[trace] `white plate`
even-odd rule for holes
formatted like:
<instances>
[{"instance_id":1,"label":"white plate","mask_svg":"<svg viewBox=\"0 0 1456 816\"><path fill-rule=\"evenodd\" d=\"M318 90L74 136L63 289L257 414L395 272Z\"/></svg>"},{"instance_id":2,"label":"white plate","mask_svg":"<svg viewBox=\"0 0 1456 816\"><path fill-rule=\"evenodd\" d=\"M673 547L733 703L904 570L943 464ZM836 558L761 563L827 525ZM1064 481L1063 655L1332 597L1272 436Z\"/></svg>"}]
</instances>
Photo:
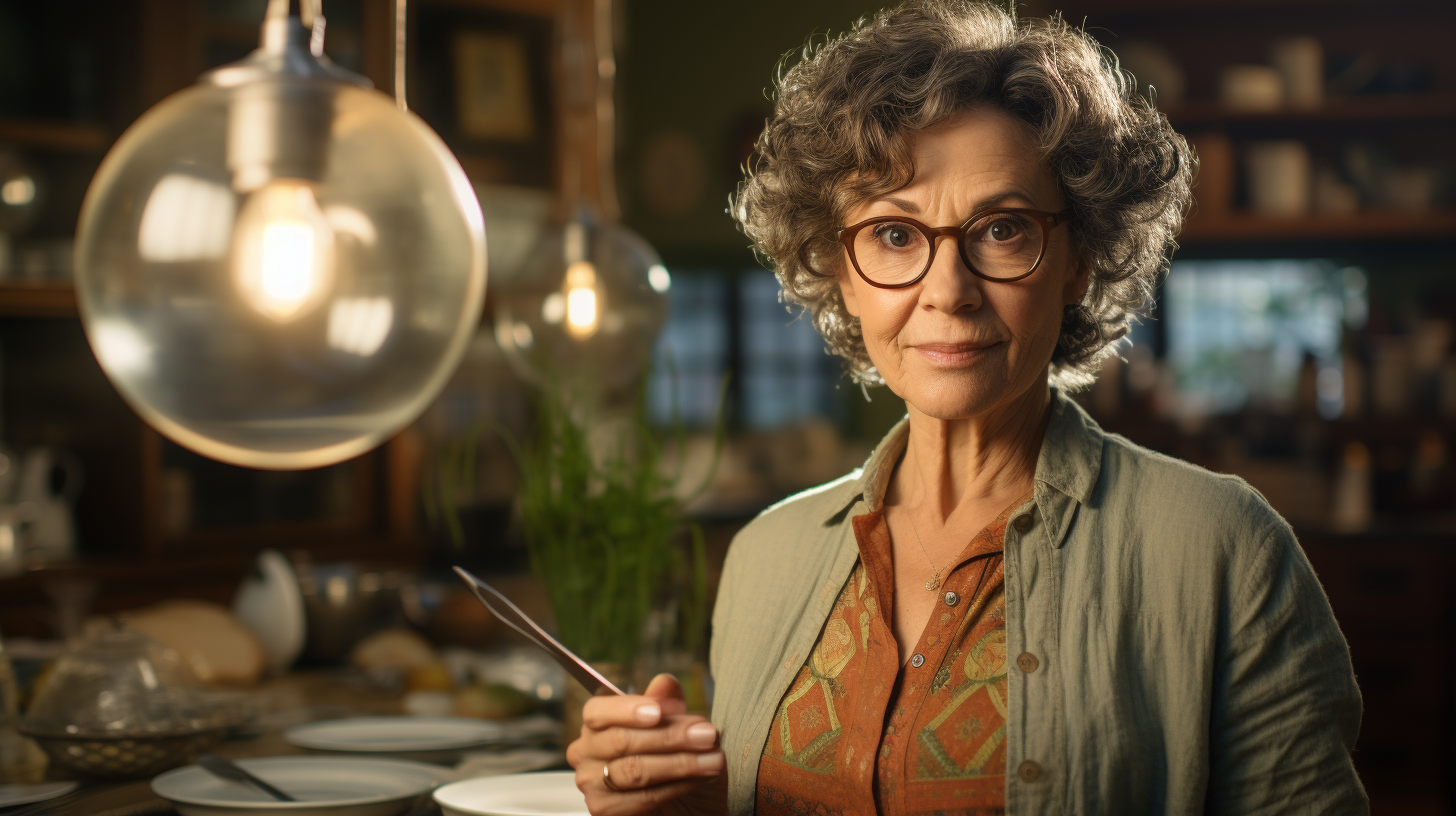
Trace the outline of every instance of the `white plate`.
<instances>
[{"instance_id":1,"label":"white plate","mask_svg":"<svg viewBox=\"0 0 1456 816\"><path fill-rule=\"evenodd\" d=\"M477 778L443 786L435 791L434 798L446 816L589 816L583 794L576 788L574 771L562 771Z\"/></svg>"},{"instance_id":2,"label":"white plate","mask_svg":"<svg viewBox=\"0 0 1456 816\"><path fill-rule=\"evenodd\" d=\"M78 788L79 782L53 782L29 785L17 784L0 785L0 807L7 807L50 800L67 794Z\"/></svg>"},{"instance_id":3,"label":"white plate","mask_svg":"<svg viewBox=\"0 0 1456 816\"><path fill-rule=\"evenodd\" d=\"M319 721L289 728L284 733L285 740L294 746L327 751L379 753L395 753L413 751L440 751L455 750L500 741L506 737L506 730L497 723L472 718L395 716L391 717L366 717Z\"/></svg>"},{"instance_id":4,"label":"white plate","mask_svg":"<svg viewBox=\"0 0 1456 816\"><path fill-rule=\"evenodd\" d=\"M328 812L329 816L391 816L407 809L417 797L429 791L443 777L443 768L410 761L374 758L289 756L237 760L237 765L296 798L298 802L280 802L252 786L223 779L193 764L154 777L151 787L157 795L172 801L182 816L240 816L244 811L264 812L271 816L306 816Z\"/></svg>"}]
</instances>

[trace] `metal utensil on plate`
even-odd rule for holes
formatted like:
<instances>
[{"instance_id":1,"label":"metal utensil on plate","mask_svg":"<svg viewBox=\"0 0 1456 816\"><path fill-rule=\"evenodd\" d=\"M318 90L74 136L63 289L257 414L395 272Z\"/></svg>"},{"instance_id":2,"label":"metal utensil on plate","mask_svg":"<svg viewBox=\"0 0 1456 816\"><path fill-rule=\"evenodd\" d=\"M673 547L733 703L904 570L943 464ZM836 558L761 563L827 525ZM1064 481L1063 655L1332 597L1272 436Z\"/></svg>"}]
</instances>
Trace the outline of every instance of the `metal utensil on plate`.
<instances>
[{"instance_id":1,"label":"metal utensil on plate","mask_svg":"<svg viewBox=\"0 0 1456 816\"><path fill-rule=\"evenodd\" d=\"M619 695L624 694L619 688L546 632L501 593L457 565L454 570L483 604L502 621L550 654L567 672L593 694L605 691Z\"/></svg>"},{"instance_id":2,"label":"metal utensil on plate","mask_svg":"<svg viewBox=\"0 0 1456 816\"><path fill-rule=\"evenodd\" d=\"M211 753L205 753L197 757L196 764L220 778L252 785L281 801L298 801L297 799L262 780L230 761Z\"/></svg>"}]
</instances>

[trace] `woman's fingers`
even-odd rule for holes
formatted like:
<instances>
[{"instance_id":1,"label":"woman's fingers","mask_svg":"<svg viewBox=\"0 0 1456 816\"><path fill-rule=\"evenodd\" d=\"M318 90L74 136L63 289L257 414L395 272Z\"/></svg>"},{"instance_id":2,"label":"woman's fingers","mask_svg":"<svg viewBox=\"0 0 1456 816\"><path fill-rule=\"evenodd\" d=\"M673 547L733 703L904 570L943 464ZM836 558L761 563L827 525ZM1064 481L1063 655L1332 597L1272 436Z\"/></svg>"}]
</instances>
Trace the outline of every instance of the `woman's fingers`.
<instances>
[{"instance_id":1,"label":"woman's fingers","mask_svg":"<svg viewBox=\"0 0 1456 816\"><path fill-rule=\"evenodd\" d=\"M664 784L650 788L612 792L597 782L582 783L579 778L578 786L584 793L589 812L595 816L626 816L652 810L669 801L685 795L701 784L703 780L683 781Z\"/></svg>"},{"instance_id":2,"label":"woman's fingers","mask_svg":"<svg viewBox=\"0 0 1456 816\"><path fill-rule=\"evenodd\" d=\"M636 727L610 727L599 730L584 727L581 739L573 742L568 749L568 760L575 768L582 760L591 759L602 761L639 754L666 754L685 751L701 753L712 750L718 743L718 731L707 719L696 715L678 715L667 718L661 725L652 728Z\"/></svg>"},{"instance_id":3,"label":"woman's fingers","mask_svg":"<svg viewBox=\"0 0 1456 816\"><path fill-rule=\"evenodd\" d=\"M645 696L661 701L674 700L680 702L684 700L684 694L681 684L673 674L663 673L655 676L649 683L644 693Z\"/></svg>"},{"instance_id":4,"label":"woman's fingers","mask_svg":"<svg viewBox=\"0 0 1456 816\"><path fill-rule=\"evenodd\" d=\"M601 774L603 787L614 792L638 790L698 777L711 778L722 772L726 764L723 751L715 750L701 753L695 752L648 755L638 754L625 756L605 763L606 773Z\"/></svg>"},{"instance_id":5,"label":"woman's fingers","mask_svg":"<svg viewBox=\"0 0 1456 816\"><path fill-rule=\"evenodd\" d=\"M645 728L657 726L665 717L683 714L687 708L681 699L666 698L662 699L639 695L592 696L583 707L583 723L588 729L599 730L615 726Z\"/></svg>"},{"instance_id":6,"label":"woman's fingers","mask_svg":"<svg viewBox=\"0 0 1456 816\"><path fill-rule=\"evenodd\" d=\"M671 675L660 675L651 682L643 695L597 696L588 701L583 711L582 736L568 746L567 759L577 771L576 782L587 798L589 809L596 816L624 816L650 810L723 773L726 762L722 751L718 749L719 731L704 717L687 714L680 684Z\"/></svg>"}]
</instances>

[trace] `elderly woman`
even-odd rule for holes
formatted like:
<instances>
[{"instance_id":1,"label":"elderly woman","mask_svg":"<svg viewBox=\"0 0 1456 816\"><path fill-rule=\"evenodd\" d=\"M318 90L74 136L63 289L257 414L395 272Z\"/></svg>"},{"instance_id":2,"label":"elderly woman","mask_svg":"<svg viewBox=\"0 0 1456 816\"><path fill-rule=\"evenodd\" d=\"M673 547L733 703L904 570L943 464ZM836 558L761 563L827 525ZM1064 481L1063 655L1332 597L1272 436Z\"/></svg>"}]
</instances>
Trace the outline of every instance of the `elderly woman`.
<instances>
[{"instance_id":1,"label":"elderly woman","mask_svg":"<svg viewBox=\"0 0 1456 816\"><path fill-rule=\"evenodd\" d=\"M1194 159L1187 146L1088 37L1058 21L1015 20L994 6L953 0L919 0L879 14L814 50L779 81L776 109L758 144L759 159L735 201L735 216L780 278L787 300L806 306L827 342L862 383L885 383L909 409L860 471L771 507L738 534L727 557L713 621L712 665L717 688L712 722L685 714L675 681L661 676L640 696L592 699L568 755L592 812L871 813L1362 813L1369 807L1349 758L1362 709L1345 642L1291 528L1246 483L1152 453L1100 429L1064 393L1090 381L1162 273L1189 201Z\"/></svg>"}]
</instances>

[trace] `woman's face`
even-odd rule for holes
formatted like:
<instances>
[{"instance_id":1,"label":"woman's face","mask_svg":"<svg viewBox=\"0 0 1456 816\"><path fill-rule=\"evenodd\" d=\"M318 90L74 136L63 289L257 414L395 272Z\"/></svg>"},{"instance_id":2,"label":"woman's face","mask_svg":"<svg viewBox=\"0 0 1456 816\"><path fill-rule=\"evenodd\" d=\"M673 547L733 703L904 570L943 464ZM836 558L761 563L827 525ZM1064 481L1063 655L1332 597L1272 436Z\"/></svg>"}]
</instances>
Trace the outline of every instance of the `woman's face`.
<instances>
[{"instance_id":1,"label":"woman's face","mask_svg":"<svg viewBox=\"0 0 1456 816\"><path fill-rule=\"evenodd\" d=\"M919 412L944 421L978 416L1018 399L1046 381L1047 369L1058 338L1064 305L1080 302L1089 279L1070 243L1066 225L1052 228L1046 252L1034 274L1015 282L990 282L971 273L962 260L952 237L938 237L933 263L921 281L903 289L880 289L865 282L844 255L838 279L849 312L860 319L868 355L891 390ZM851 209L844 223L851 225L875 216L906 215L930 227L962 225L974 214L989 207L1018 207L1058 213L1066 206L1053 173L1037 156L1034 135L1027 126L1000 110L977 109L948 124L917 134L912 146L916 177L910 185Z\"/></svg>"}]
</instances>

